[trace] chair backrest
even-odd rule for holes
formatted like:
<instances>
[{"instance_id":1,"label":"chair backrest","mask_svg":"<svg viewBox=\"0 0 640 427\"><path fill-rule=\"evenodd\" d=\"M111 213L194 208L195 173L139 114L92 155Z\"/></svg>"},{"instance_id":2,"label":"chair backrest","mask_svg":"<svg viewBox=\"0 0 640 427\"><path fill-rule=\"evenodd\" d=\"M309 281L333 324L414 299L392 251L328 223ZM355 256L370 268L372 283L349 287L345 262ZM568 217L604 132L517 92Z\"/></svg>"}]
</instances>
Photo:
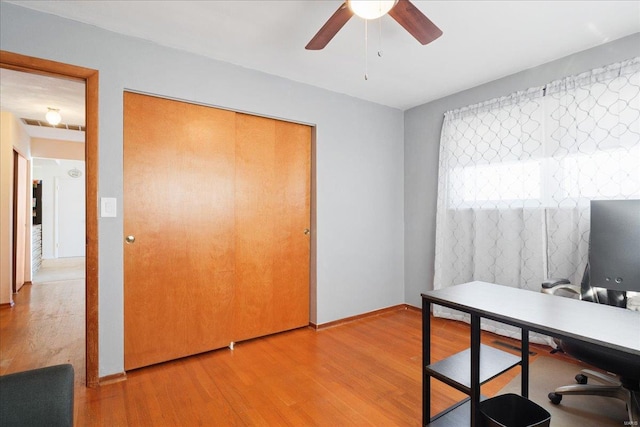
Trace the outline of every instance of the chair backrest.
<instances>
[{"instance_id":1,"label":"chair backrest","mask_svg":"<svg viewBox=\"0 0 640 427\"><path fill-rule=\"evenodd\" d=\"M591 286L590 281L590 270L589 265L587 263L581 283L581 299L585 301L609 305L623 308L627 308L627 299L625 291L610 290L605 288Z\"/></svg>"}]
</instances>

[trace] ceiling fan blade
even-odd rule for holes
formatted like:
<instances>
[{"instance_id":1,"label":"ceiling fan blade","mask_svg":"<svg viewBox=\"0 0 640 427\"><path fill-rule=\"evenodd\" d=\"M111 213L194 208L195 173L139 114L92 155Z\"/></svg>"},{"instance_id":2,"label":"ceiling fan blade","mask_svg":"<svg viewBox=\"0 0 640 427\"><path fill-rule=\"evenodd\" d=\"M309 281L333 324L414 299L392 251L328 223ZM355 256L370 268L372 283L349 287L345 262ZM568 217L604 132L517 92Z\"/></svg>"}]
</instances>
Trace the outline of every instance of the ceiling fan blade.
<instances>
[{"instance_id":1,"label":"ceiling fan blade","mask_svg":"<svg viewBox=\"0 0 640 427\"><path fill-rule=\"evenodd\" d=\"M327 21L312 39L306 46L305 49L310 50L319 50L324 48L353 15L353 13L345 1L332 16Z\"/></svg>"},{"instance_id":2,"label":"ceiling fan blade","mask_svg":"<svg viewBox=\"0 0 640 427\"><path fill-rule=\"evenodd\" d=\"M387 13L402 26L422 44L428 44L442 35L442 31L418 9L408 0L399 0L397 4Z\"/></svg>"}]
</instances>

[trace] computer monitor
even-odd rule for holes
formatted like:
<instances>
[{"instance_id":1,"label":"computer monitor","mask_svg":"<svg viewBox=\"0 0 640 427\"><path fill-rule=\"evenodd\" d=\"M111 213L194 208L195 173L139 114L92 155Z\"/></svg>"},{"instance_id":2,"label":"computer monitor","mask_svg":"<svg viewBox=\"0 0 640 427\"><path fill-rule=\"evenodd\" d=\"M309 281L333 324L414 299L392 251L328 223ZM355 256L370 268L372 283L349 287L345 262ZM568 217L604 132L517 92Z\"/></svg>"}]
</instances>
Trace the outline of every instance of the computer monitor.
<instances>
[{"instance_id":1,"label":"computer monitor","mask_svg":"<svg viewBox=\"0 0 640 427\"><path fill-rule=\"evenodd\" d=\"M606 288L611 290L640 292L640 200L592 200L591 205L590 239L589 254L590 276L591 286Z\"/></svg>"}]
</instances>

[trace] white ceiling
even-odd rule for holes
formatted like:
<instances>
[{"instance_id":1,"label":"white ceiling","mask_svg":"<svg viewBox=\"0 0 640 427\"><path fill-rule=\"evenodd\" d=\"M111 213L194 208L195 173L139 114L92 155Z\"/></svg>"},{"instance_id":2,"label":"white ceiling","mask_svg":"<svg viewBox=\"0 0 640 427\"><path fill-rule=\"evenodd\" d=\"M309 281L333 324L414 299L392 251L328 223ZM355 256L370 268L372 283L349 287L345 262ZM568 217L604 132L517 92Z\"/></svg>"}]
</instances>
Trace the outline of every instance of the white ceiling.
<instances>
[{"instance_id":1,"label":"white ceiling","mask_svg":"<svg viewBox=\"0 0 640 427\"><path fill-rule=\"evenodd\" d=\"M85 95L85 82L57 78L5 69L0 69L0 101L2 108L10 111L19 118L26 118L36 120L43 120L49 108L59 109L64 123L79 125L85 125L84 99Z\"/></svg>"},{"instance_id":2,"label":"white ceiling","mask_svg":"<svg viewBox=\"0 0 640 427\"><path fill-rule=\"evenodd\" d=\"M62 123L70 125L85 126L85 83L81 81L70 80L11 70L2 68L0 72L0 110L10 112L19 120L23 118L44 121L48 108L58 109L62 117ZM23 124L30 137L36 137L74 141L84 141L84 132L36 126L31 126Z\"/></svg>"},{"instance_id":3,"label":"white ceiling","mask_svg":"<svg viewBox=\"0 0 640 427\"><path fill-rule=\"evenodd\" d=\"M632 34L640 31L640 1L542 1L412 1L418 8L443 30L443 36L423 47L389 16L369 23L368 80L364 80L365 66L364 21L354 16L323 51L306 51L304 46L341 4L342 0L306 1L285 0L281 1L218 1L8 1L16 4L209 57L393 107L405 109L592 47ZM383 48L383 57L376 55L381 44Z\"/></svg>"}]
</instances>

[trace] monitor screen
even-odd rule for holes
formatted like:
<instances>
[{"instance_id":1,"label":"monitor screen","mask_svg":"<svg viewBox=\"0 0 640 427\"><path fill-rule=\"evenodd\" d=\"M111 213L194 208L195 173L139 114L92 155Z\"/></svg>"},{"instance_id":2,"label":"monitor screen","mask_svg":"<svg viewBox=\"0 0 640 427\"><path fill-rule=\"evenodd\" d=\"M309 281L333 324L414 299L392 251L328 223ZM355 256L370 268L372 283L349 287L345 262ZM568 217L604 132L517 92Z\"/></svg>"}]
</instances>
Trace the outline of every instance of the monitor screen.
<instances>
[{"instance_id":1,"label":"monitor screen","mask_svg":"<svg viewBox=\"0 0 640 427\"><path fill-rule=\"evenodd\" d=\"M592 200L591 205L590 236L589 257L591 286L593 286L622 291L640 291L640 200Z\"/></svg>"}]
</instances>

